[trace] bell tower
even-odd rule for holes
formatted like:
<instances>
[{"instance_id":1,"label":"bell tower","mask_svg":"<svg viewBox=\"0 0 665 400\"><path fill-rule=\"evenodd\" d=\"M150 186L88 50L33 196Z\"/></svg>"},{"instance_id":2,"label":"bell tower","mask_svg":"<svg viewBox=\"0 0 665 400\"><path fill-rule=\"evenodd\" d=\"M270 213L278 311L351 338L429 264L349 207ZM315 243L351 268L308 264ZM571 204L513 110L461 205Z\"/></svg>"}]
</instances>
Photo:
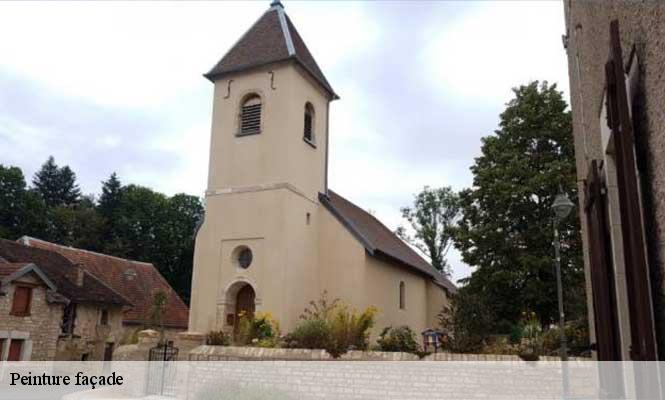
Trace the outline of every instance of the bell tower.
<instances>
[{"instance_id":1,"label":"bell tower","mask_svg":"<svg viewBox=\"0 0 665 400\"><path fill-rule=\"evenodd\" d=\"M265 12L205 76L214 84L214 92L205 222L197 234L195 250L190 327L192 331L232 330L242 303L243 311L271 311L289 320L298 318L291 305L299 309L317 294L316 260L318 249L316 222L319 193L327 193L328 135L328 117L330 101L338 98L279 1L275 0ZM303 288L301 293L288 290L294 285ZM250 296L245 286L251 286L254 297ZM244 293L242 301L238 301L238 293ZM289 279L289 286L279 281Z\"/></svg>"},{"instance_id":2,"label":"bell tower","mask_svg":"<svg viewBox=\"0 0 665 400\"><path fill-rule=\"evenodd\" d=\"M271 6L240 39L224 57L205 76L214 83L213 115L208 187L209 191L260 185L289 184L313 199L326 190L326 176L329 102L337 97L284 10L283 4L275 0Z\"/></svg>"}]
</instances>

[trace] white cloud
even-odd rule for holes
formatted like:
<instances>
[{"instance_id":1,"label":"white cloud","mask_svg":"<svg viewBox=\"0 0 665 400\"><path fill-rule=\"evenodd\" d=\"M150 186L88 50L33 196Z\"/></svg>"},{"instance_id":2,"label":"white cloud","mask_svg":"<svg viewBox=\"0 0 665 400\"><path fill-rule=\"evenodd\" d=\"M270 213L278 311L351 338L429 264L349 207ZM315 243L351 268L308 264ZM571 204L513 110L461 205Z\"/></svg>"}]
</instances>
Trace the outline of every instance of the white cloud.
<instances>
[{"instance_id":1,"label":"white cloud","mask_svg":"<svg viewBox=\"0 0 665 400\"><path fill-rule=\"evenodd\" d=\"M179 192L202 195L207 179L212 85L202 76L268 7L269 2L0 2L0 74L6 73L5 86L21 80L21 104L11 107L10 96L0 94L0 162L21 166L28 178L51 153L60 164L69 164L78 173L84 193L99 192L99 182L115 170L124 182L141 184L170 195ZM472 182L468 169L477 153L479 137L491 133L499 110L510 97L510 88L534 78L561 82L561 88L567 88L566 62L560 39L564 27L561 3L458 3L378 4L369 2L284 2L286 10L324 72L342 98L331 106L330 186L361 206L375 210L376 216L394 230L400 223L399 207L408 204L423 185L452 185L456 190ZM456 252L450 252L456 279L469 273ZM47 107L52 111L40 119L32 115ZM413 101L413 96L426 100L427 108Z\"/></svg>"},{"instance_id":2,"label":"white cloud","mask_svg":"<svg viewBox=\"0 0 665 400\"><path fill-rule=\"evenodd\" d=\"M435 38L422 52L422 61L427 63L431 74L448 96L456 98L461 102L488 102L505 101L511 97L511 88L532 80L546 80L559 83L559 87L567 92L568 82L566 54L562 46L561 36L564 32L563 4L559 2L548 2L503 1L476 3L454 23L444 26L441 32L432 32Z\"/></svg>"}]
</instances>

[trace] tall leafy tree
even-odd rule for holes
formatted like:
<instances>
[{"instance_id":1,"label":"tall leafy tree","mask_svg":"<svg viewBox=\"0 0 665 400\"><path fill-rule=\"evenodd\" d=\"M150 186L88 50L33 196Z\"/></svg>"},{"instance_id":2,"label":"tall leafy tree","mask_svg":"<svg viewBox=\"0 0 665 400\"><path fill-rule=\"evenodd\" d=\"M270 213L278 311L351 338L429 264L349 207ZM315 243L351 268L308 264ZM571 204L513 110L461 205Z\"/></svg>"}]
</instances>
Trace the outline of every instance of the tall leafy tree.
<instances>
[{"instance_id":1,"label":"tall leafy tree","mask_svg":"<svg viewBox=\"0 0 665 400\"><path fill-rule=\"evenodd\" d=\"M184 300L188 301L190 292L194 241L193 237L195 229L203 215L203 205L198 197L182 194L178 194L170 198L147 188L135 185L128 185L121 188L114 224L119 241L112 243L106 243L105 252L118 256L154 263L161 273Z\"/></svg>"},{"instance_id":2,"label":"tall leafy tree","mask_svg":"<svg viewBox=\"0 0 665 400\"><path fill-rule=\"evenodd\" d=\"M489 306L494 320L488 329L505 330L508 325L517 321L522 310L535 311L543 324L553 322L557 315L556 283L553 265L553 214L550 207L561 186L577 205L575 162L572 135L571 117L561 93L556 86L536 81L513 90L514 95L501 115L499 127L495 134L482 139L482 153L471 168L473 175L473 187L460 193L462 216L455 237L456 246L461 252L464 261L476 269L466 281L466 290L484 299ZM559 224L562 240L562 265L566 308L569 318L583 318L585 310L584 287L579 220L574 215Z\"/></svg>"},{"instance_id":3,"label":"tall leafy tree","mask_svg":"<svg viewBox=\"0 0 665 400\"><path fill-rule=\"evenodd\" d=\"M429 256L432 266L448 276L452 273L446 258L448 252L453 243L454 230L460 211L458 195L449 187L434 189L426 186L421 192L417 194L412 207L405 207L401 209L402 217L407 220L415 233L411 236L404 227L399 227L396 233L404 240L410 243Z\"/></svg>"},{"instance_id":4,"label":"tall leafy tree","mask_svg":"<svg viewBox=\"0 0 665 400\"><path fill-rule=\"evenodd\" d=\"M75 204L79 201L81 193L76 181L76 174L67 166L59 168L51 155L36 174L32 182L35 189L41 196L45 203L48 207L65 206L70 206Z\"/></svg>"},{"instance_id":5,"label":"tall leafy tree","mask_svg":"<svg viewBox=\"0 0 665 400\"><path fill-rule=\"evenodd\" d=\"M162 236L164 244L171 255L168 260L164 260L164 273L172 284L175 290L188 302L190 297L194 249L195 231L203 218L204 210L202 202L198 197L184 194L177 194L168 199L165 223L162 229Z\"/></svg>"},{"instance_id":6,"label":"tall leafy tree","mask_svg":"<svg viewBox=\"0 0 665 400\"><path fill-rule=\"evenodd\" d=\"M93 196L84 196L77 204L70 206L63 205L50 208L47 212L48 223L47 227L39 237L52 242L83 249L95 251L100 251L102 247L102 237L104 225L103 219L96 210Z\"/></svg>"}]
</instances>

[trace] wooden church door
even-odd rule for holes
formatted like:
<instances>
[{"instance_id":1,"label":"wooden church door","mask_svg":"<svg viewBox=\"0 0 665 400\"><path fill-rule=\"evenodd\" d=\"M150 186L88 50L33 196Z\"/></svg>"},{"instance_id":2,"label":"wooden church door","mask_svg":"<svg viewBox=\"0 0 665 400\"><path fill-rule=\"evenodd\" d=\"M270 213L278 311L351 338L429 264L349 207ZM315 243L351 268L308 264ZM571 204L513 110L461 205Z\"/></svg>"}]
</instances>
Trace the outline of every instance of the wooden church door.
<instances>
[{"instance_id":1,"label":"wooden church door","mask_svg":"<svg viewBox=\"0 0 665 400\"><path fill-rule=\"evenodd\" d=\"M234 325L237 330L238 325L239 317L242 312L250 318L252 318L254 314L255 310L255 293L252 287L247 284L240 289L237 294L236 301L236 309L235 316L236 322Z\"/></svg>"}]
</instances>

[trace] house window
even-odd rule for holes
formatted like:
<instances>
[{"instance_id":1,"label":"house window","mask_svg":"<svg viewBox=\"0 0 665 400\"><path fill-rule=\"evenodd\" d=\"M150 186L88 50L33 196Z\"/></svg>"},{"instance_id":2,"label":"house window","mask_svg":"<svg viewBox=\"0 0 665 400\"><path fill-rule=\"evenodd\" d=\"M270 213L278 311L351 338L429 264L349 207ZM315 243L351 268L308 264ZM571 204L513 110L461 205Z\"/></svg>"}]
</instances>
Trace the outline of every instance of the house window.
<instances>
[{"instance_id":1,"label":"house window","mask_svg":"<svg viewBox=\"0 0 665 400\"><path fill-rule=\"evenodd\" d=\"M399 285L399 305L400 309L405 309L405 284L402 280Z\"/></svg>"},{"instance_id":2,"label":"house window","mask_svg":"<svg viewBox=\"0 0 665 400\"><path fill-rule=\"evenodd\" d=\"M32 294L32 288L25 286L16 286L15 288L12 305L11 311L11 315L20 316L26 316L30 315L30 310Z\"/></svg>"},{"instance_id":3,"label":"house window","mask_svg":"<svg viewBox=\"0 0 665 400\"><path fill-rule=\"evenodd\" d=\"M307 102L305 106L304 119L304 135L303 137L305 141L314 144L314 109L311 103Z\"/></svg>"},{"instance_id":4,"label":"house window","mask_svg":"<svg viewBox=\"0 0 665 400\"><path fill-rule=\"evenodd\" d=\"M21 354L23 346L24 340L11 339L10 342L9 350L8 354L7 361L21 361Z\"/></svg>"},{"instance_id":5,"label":"house window","mask_svg":"<svg viewBox=\"0 0 665 400\"><path fill-rule=\"evenodd\" d=\"M258 95L254 94L246 97L241 106L240 115L240 126L239 135L248 135L260 133L261 127L261 112L262 106L261 99Z\"/></svg>"},{"instance_id":6,"label":"house window","mask_svg":"<svg viewBox=\"0 0 665 400\"><path fill-rule=\"evenodd\" d=\"M63 318L61 326L61 334L72 335L74 332L75 323L76 315L76 305L70 302L65 308L63 314Z\"/></svg>"},{"instance_id":7,"label":"house window","mask_svg":"<svg viewBox=\"0 0 665 400\"><path fill-rule=\"evenodd\" d=\"M104 309L105 310L101 310L100 323L100 325L104 326L108 325L108 310Z\"/></svg>"}]
</instances>

